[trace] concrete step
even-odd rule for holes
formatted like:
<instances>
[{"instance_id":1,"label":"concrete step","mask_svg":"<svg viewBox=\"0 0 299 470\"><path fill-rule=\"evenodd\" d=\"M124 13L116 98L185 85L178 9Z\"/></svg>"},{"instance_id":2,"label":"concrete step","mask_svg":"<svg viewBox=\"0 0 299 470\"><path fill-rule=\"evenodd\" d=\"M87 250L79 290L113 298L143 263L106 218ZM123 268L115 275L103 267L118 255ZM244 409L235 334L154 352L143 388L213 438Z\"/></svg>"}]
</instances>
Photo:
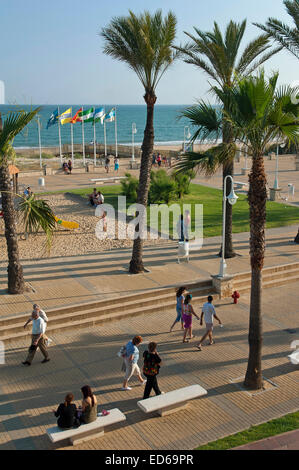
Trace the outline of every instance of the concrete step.
<instances>
[{"instance_id":1,"label":"concrete step","mask_svg":"<svg viewBox=\"0 0 299 470\"><path fill-rule=\"evenodd\" d=\"M270 279L263 279L262 285L263 289L267 288L283 286L289 283L295 282L299 280L299 271L298 273L291 276L283 277L284 278ZM250 293L251 289L251 285L249 281L248 285L244 284L244 286L238 287L236 288L240 294Z\"/></svg>"},{"instance_id":2,"label":"concrete step","mask_svg":"<svg viewBox=\"0 0 299 470\"><path fill-rule=\"evenodd\" d=\"M74 315L72 319L68 318L68 322L63 320L54 324L49 321L46 333L49 336L54 333L60 332L64 330L71 330L79 328L87 328L111 321L143 314L159 312L173 309L175 318L175 305L176 303L171 300L161 305L152 305L142 308L131 309L127 311L120 310L113 313L104 313L99 316L96 315L92 317L88 316L87 318L79 318ZM13 328L3 329L0 335L0 340L7 344L17 340L26 339L30 340L30 330L24 330L22 324L22 329ZM194 299L194 304L200 303L201 305L206 299L206 295L200 296ZM215 299L219 298L218 294L213 294Z\"/></svg>"}]
</instances>

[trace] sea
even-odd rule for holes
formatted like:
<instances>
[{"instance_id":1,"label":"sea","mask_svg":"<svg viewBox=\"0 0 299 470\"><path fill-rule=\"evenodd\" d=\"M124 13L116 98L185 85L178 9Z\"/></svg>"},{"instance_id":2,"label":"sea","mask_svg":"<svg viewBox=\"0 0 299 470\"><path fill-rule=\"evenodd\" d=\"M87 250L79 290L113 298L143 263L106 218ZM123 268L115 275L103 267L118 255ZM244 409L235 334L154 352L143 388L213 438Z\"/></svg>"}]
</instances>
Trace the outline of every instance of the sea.
<instances>
[{"instance_id":1,"label":"sea","mask_svg":"<svg viewBox=\"0 0 299 470\"><path fill-rule=\"evenodd\" d=\"M154 115L155 144L164 145L178 145L184 141L184 131L186 137L189 130L192 134L192 128L189 121L185 118L180 118L180 113L190 105L156 105ZM142 143L146 121L146 105L116 105L117 138L118 144L128 145L132 145L132 124L135 123L137 131L134 135L134 144L139 145ZM21 110L28 111L37 107L42 106L38 115L40 119L41 127L41 147L59 146L59 142L58 125L53 125L47 129L47 123L52 113L58 107L55 105L34 105L30 106L26 105L0 105L0 110L3 120L11 112ZM13 142L14 148L26 148L39 147L39 139L37 118L34 118L21 133L16 136ZM111 145L115 143L115 122L106 123L106 131L107 145ZM61 138L62 144L71 144L71 135L70 124L61 125ZM84 123L84 139L86 144L94 141L94 131L92 123ZM73 139L74 143L82 143L82 123L77 123L73 125ZM100 122L96 124L96 142L100 143L104 143L104 127ZM59 108L60 114L72 107L72 112L73 116L81 106L68 104L64 105L59 104ZM100 107L103 105L91 105L87 104L82 106L86 110L92 107ZM105 105L105 111L107 114L114 105ZM189 126L188 130L185 126Z\"/></svg>"}]
</instances>

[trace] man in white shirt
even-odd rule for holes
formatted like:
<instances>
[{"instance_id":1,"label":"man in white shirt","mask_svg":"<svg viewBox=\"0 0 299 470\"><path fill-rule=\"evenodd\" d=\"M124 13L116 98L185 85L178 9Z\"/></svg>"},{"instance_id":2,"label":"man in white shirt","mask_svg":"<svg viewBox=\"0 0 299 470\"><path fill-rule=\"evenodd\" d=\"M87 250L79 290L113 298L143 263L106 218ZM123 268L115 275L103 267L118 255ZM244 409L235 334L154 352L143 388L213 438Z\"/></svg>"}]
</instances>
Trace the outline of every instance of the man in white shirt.
<instances>
[{"instance_id":1,"label":"man in white shirt","mask_svg":"<svg viewBox=\"0 0 299 470\"><path fill-rule=\"evenodd\" d=\"M213 302L213 298L214 297L210 296L208 298L208 302L207 302L203 305L202 310L200 321L200 325L204 324L203 323L203 316L206 324L206 332L202 338L200 340L197 346L198 350L202 351L201 346L202 343L206 338L208 335L210 340L209 344L211 345L214 344L213 335L212 337L213 325L213 320L214 318L218 321L220 325L222 324L220 319L217 317L215 309L212 303Z\"/></svg>"},{"instance_id":2,"label":"man in white shirt","mask_svg":"<svg viewBox=\"0 0 299 470\"><path fill-rule=\"evenodd\" d=\"M32 313L32 341L27 358L22 364L30 366L33 359L36 351L38 347L39 347L44 357L43 363L50 361L47 350L46 342L46 338L44 334L46 329L46 322L39 316L39 312L35 309Z\"/></svg>"}]
</instances>

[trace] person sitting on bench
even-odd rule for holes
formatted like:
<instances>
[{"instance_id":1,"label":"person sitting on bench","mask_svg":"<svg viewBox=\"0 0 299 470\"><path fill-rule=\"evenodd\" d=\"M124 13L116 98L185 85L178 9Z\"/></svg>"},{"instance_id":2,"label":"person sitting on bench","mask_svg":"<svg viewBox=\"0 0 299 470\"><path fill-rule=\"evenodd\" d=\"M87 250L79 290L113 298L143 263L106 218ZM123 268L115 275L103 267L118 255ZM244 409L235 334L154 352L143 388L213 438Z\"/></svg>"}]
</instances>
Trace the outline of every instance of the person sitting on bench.
<instances>
[{"instance_id":1,"label":"person sitting on bench","mask_svg":"<svg viewBox=\"0 0 299 470\"><path fill-rule=\"evenodd\" d=\"M97 400L91 389L89 385L86 385L81 388L81 390L83 397L81 411L80 422L84 424L87 424L92 422L96 420L97 418Z\"/></svg>"},{"instance_id":2,"label":"person sitting on bench","mask_svg":"<svg viewBox=\"0 0 299 470\"><path fill-rule=\"evenodd\" d=\"M65 401L59 405L57 411L53 410L54 414L58 418L57 423L58 427L64 429L68 429L78 425L76 404L72 403L74 396L72 393L68 393L65 398Z\"/></svg>"}]
</instances>

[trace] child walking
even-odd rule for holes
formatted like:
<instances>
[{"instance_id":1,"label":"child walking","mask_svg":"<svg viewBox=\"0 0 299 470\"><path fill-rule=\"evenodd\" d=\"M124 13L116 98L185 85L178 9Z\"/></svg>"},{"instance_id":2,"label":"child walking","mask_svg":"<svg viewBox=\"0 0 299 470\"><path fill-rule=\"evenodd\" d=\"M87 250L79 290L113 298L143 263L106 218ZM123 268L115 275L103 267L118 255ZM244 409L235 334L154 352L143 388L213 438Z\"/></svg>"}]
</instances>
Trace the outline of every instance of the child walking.
<instances>
[{"instance_id":1,"label":"child walking","mask_svg":"<svg viewBox=\"0 0 299 470\"><path fill-rule=\"evenodd\" d=\"M194 315L199 321L199 316L195 313L193 308L190 302L192 299L192 295L188 293L184 301L183 306L182 312L183 314L184 327L185 331L184 332L183 343L189 342L189 340L195 338L192 334L192 315ZM189 339L187 339L187 335L189 332Z\"/></svg>"}]
</instances>

